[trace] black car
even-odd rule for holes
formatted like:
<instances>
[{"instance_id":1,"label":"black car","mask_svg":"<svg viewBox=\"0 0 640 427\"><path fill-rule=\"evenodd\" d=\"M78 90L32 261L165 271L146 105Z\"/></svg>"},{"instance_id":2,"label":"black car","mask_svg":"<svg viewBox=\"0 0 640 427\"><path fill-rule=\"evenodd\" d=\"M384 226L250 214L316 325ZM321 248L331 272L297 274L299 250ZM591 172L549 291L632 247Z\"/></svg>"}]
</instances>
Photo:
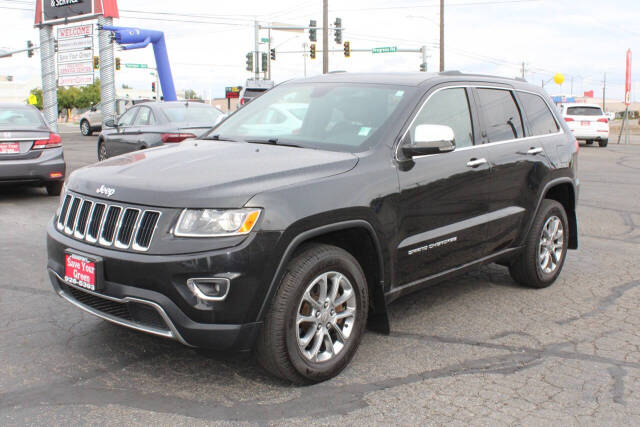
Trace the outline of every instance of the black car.
<instances>
[{"instance_id":1,"label":"black car","mask_svg":"<svg viewBox=\"0 0 640 427\"><path fill-rule=\"evenodd\" d=\"M21 104L0 103L0 185L23 185L44 186L48 194L54 196L60 195L64 181L66 172L61 135L54 132L46 122L41 112L33 106Z\"/></svg>"},{"instance_id":2,"label":"black car","mask_svg":"<svg viewBox=\"0 0 640 427\"><path fill-rule=\"evenodd\" d=\"M523 81L447 72L439 74L334 74L283 83L248 104L200 139L123 156L77 170L70 176L61 205L48 227L48 269L55 292L78 307L100 317L131 328L174 339L191 346L249 351L256 348L259 362L271 373L298 383L322 381L338 374L352 359L366 326L388 332L387 305L401 296L490 262L506 265L517 283L536 288L552 285L562 269L568 249L577 249L576 203L578 194L577 165L578 144L543 90ZM295 105L301 119L284 128L276 105Z\"/></svg>"},{"instance_id":3,"label":"black car","mask_svg":"<svg viewBox=\"0 0 640 427\"><path fill-rule=\"evenodd\" d=\"M107 127L98 138L98 160L102 161L108 158L122 154L162 145L166 143L177 143L189 138L194 138L201 135L210 129L224 118L224 114L213 106L196 102L183 102L178 101L161 103L149 102L135 105L120 116L117 121L110 120L105 123Z\"/></svg>"}]
</instances>

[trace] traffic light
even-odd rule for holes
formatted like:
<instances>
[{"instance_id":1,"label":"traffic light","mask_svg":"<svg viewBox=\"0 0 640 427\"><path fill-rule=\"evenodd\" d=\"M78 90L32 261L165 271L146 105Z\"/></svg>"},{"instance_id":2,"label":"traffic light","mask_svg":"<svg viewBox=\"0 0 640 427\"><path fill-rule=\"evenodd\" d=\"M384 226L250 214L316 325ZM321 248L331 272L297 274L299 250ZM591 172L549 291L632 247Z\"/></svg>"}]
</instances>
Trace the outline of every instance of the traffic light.
<instances>
[{"instance_id":1,"label":"traffic light","mask_svg":"<svg viewBox=\"0 0 640 427\"><path fill-rule=\"evenodd\" d=\"M350 43L349 41L345 41L344 44L344 55L347 59L348 58L351 56L351 52Z\"/></svg>"},{"instance_id":2,"label":"traffic light","mask_svg":"<svg viewBox=\"0 0 640 427\"><path fill-rule=\"evenodd\" d=\"M33 43L31 41L27 41L27 47L28 51L27 51L29 59L31 56L32 58L34 54L32 49L33 47Z\"/></svg>"},{"instance_id":3,"label":"traffic light","mask_svg":"<svg viewBox=\"0 0 640 427\"><path fill-rule=\"evenodd\" d=\"M253 71L253 64L254 56L253 52L250 52L246 54L246 70L249 71Z\"/></svg>"},{"instance_id":4,"label":"traffic light","mask_svg":"<svg viewBox=\"0 0 640 427\"><path fill-rule=\"evenodd\" d=\"M99 56L94 56L93 59L93 69L95 70L99 69L100 61Z\"/></svg>"},{"instance_id":5,"label":"traffic light","mask_svg":"<svg viewBox=\"0 0 640 427\"><path fill-rule=\"evenodd\" d=\"M115 69L119 71L121 68L121 59L118 57L116 57L115 60Z\"/></svg>"},{"instance_id":6,"label":"traffic light","mask_svg":"<svg viewBox=\"0 0 640 427\"><path fill-rule=\"evenodd\" d=\"M309 40L313 42L316 42L317 40L317 31L315 27L317 26L317 21L315 20L311 20L309 26L310 26L309 33Z\"/></svg>"},{"instance_id":7,"label":"traffic light","mask_svg":"<svg viewBox=\"0 0 640 427\"><path fill-rule=\"evenodd\" d=\"M273 47L270 51L270 57L272 61L275 61L276 59L276 49L274 48Z\"/></svg>"},{"instance_id":8,"label":"traffic light","mask_svg":"<svg viewBox=\"0 0 640 427\"><path fill-rule=\"evenodd\" d=\"M310 46L310 58L312 59L316 59L316 44L314 43L313 42Z\"/></svg>"},{"instance_id":9,"label":"traffic light","mask_svg":"<svg viewBox=\"0 0 640 427\"><path fill-rule=\"evenodd\" d=\"M422 72L426 72L427 70L427 65L426 63L422 63L421 65L420 63L420 71Z\"/></svg>"},{"instance_id":10,"label":"traffic light","mask_svg":"<svg viewBox=\"0 0 640 427\"><path fill-rule=\"evenodd\" d=\"M152 92L155 93L156 91L156 83L154 82L153 81L151 85L152 89Z\"/></svg>"},{"instance_id":11,"label":"traffic light","mask_svg":"<svg viewBox=\"0 0 640 427\"><path fill-rule=\"evenodd\" d=\"M335 35L334 39L337 45L338 44L342 44L342 33L341 22L341 18L336 18L334 25L335 29Z\"/></svg>"},{"instance_id":12,"label":"traffic light","mask_svg":"<svg viewBox=\"0 0 640 427\"><path fill-rule=\"evenodd\" d=\"M268 64L268 56L266 52L263 52L261 57L262 69L263 72L267 72Z\"/></svg>"}]
</instances>

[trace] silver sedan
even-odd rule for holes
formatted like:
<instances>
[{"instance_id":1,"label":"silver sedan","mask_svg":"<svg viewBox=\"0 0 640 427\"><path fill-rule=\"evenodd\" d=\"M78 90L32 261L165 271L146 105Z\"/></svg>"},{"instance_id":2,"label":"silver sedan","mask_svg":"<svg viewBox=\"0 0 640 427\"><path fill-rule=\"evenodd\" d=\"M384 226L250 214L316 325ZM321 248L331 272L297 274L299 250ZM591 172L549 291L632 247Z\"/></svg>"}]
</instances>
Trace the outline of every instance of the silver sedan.
<instances>
[{"instance_id":1,"label":"silver sedan","mask_svg":"<svg viewBox=\"0 0 640 427\"><path fill-rule=\"evenodd\" d=\"M45 186L49 195L56 196L60 194L65 177L66 170L61 137L50 129L39 110L32 106L20 104L10 104L0 103L0 185L16 185L23 184L39 186Z\"/></svg>"}]
</instances>

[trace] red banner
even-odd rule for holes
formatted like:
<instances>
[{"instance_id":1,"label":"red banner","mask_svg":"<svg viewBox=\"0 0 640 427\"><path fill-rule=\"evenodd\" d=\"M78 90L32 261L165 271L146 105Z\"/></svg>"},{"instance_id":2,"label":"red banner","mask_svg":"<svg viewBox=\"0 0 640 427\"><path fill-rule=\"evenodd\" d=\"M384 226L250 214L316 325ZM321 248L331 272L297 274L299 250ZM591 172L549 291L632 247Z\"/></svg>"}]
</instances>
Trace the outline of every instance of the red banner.
<instances>
[{"instance_id":1,"label":"red banner","mask_svg":"<svg viewBox=\"0 0 640 427\"><path fill-rule=\"evenodd\" d=\"M584 93L584 97L590 98L594 98L594 90L589 90L591 91L585 91Z\"/></svg>"},{"instance_id":2,"label":"red banner","mask_svg":"<svg viewBox=\"0 0 640 427\"><path fill-rule=\"evenodd\" d=\"M626 68L625 91L625 104L628 106L631 102L631 74L632 58L632 54L630 49L628 48L626 58Z\"/></svg>"}]
</instances>

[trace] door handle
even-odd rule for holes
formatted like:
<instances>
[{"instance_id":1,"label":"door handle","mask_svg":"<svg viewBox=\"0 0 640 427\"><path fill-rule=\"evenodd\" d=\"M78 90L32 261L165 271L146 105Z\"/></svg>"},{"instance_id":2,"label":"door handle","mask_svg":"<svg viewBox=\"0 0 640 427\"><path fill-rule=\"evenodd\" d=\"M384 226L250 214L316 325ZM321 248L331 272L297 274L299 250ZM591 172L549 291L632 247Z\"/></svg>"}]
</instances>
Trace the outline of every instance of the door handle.
<instances>
[{"instance_id":1,"label":"door handle","mask_svg":"<svg viewBox=\"0 0 640 427\"><path fill-rule=\"evenodd\" d=\"M468 162L467 163L467 167L474 168L478 167L484 164L487 164L487 160L484 158L480 158L478 159L472 159Z\"/></svg>"},{"instance_id":2,"label":"door handle","mask_svg":"<svg viewBox=\"0 0 640 427\"><path fill-rule=\"evenodd\" d=\"M527 152L528 155L535 155L539 154L543 152L543 149L540 147L531 147Z\"/></svg>"}]
</instances>

